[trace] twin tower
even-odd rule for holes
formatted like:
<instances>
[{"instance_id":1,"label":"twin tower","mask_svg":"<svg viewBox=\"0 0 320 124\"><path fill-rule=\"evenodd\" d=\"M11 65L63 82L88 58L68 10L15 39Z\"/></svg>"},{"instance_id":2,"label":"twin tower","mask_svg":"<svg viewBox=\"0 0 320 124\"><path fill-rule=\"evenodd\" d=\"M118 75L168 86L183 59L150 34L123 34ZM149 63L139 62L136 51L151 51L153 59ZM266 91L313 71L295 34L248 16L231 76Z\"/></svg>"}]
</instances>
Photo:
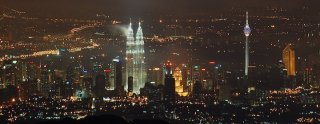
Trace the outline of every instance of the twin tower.
<instances>
[{"instance_id":1,"label":"twin tower","mask_svg":"<svg viewBox=\"0 0 320 124\"><path fill-rule=\"evenodd\" d=\"M126 79L125 88L128 88L127 91L139 94L140 92L140 88L143 88L145 84L146 78L145 58L144 43L143 33L142 30L141 26L141 22L139 22L139 25L136 34L134 34L131 21L130 22L130 23L126 33L126 58L125 56L126 64ZM132 78L129 81L128 78ZM133 77L133 82L132 80Z\"/></svg>"}]
</instances>

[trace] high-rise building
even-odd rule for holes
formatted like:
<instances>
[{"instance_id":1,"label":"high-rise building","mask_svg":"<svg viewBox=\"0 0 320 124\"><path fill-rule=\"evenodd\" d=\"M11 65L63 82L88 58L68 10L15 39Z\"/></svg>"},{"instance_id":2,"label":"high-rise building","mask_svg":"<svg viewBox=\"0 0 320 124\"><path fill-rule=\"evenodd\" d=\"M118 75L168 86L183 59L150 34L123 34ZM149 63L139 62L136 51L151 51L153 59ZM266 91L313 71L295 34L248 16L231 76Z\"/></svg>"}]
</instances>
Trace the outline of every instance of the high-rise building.
<instances>
[{"instance_id":1,"label":"high-rise building","mask_svg":"<svg viewBox=\"0 0 320 124\"><path fill-rule=\"evenodd\" d=\"M175 79L175 90L177 93L182 92L183 92L183 86L181 85L182 77L181 71L179 67L176 67L174 70L173 76Z\"/></svg>"},{"instance_id":2,"label":"high-rise building","mask_svg":"<svg viewBox=\"0 0 320 124\"><path fill-rule=\"evenodd\" d=\"M27 63L19 61L17 64L17 72L16 79L17 77L17 82L23 82L27 80Z\"/></svg>"},{"instance_id":3,"label":"high-rise building","mask_svg":"<svg viewBox=\"0 0 320 124\"><path fill-rule=\"evenodd\" d=\"M130 76L128 78L128 96L132 96L133 94L133 78L134 77Z\"/></svg>"},{"instance_id":4,"label":"high-rise building","mask_svg":"<svg viewBox=\"0 0 320 124\"><path fill-rule=\"evenodd\" d=\"M164 93L164 100L167 102L171 102L171 103L175 102L175 80L173 76L172 65L172 64L169 60L165 65L165 78Z\"/></svg>"},{"instance_id":5,"label":"high-rise building","mask_svg":"<svg viewBox=\"0 0 320 124\"><path fill-rule=\"evenodd\" d=\"M95 86L94 93L95 91L95 96L101 98L105 96L106 88L105 90L106 79L105 75L97 75L96 78L95 82Z\"/></svg>"},{"instance_id":6,"label":"high-rise building","mask_svg":"<svg viewBox=\"0 0 320 124\"><path fill-rule=\"evenodd\" d=\"M50 64L49 60L45 60L47 61L43 62L40 67L41 67L40 82L39 90L42 95L46 97L48 97L49 93L51 90L51 88L53 80L53 69L52 71L51 62Z\"/></svg>"},{"instance_id":7,"label":"high-rise building","mask_svg":"<svg viewBox=\"0 0 320 124\"><path fill-rule=\"evenodd\" d=\"M107 84L106 83L107 90L111 91L115 89L115 75L114 77L115 73L114 74L115 71L114 70L115 66L113 61L111 64L108 64L109 68L109 69L106 70Z\"/></svg>"},{"instance_id":8,"label":"high-rise building","mask_svg":"<svg viewBox=\"0 0 320 124\"><path fill-rule=\"evenodd\" d=\"M250 26L249 28L248 16L248 12L246 12L246 24L244 28L244 33L246 38L245 45L245 76L248 77L248 73L249 61L249 38L251 31Z\"/></svg>"},{"instance_id":9,"label":"high-rise building","mask_svg":"<svg viewBox=\"0 0 320 124\"><path fill-rule=\"evenodd\" d=\"M114 90L114 87L113 78L111 78L112 70L112 68L110 68L110 65L112 65L112 64L108 64L108 68L105 70L104 70L106 77L106 90Z\"/></svg>"},{"instance_id":10,"label":"high-rise building","mask_svg":"<svg viewBox=\"0 0 320 124\"><path fill-rule=\"evenodd\" d=\"M146 79L145 61L145 57L144 52L145 54L144 47L144 43L143 34L141 26L141 22L139 22L139 24L135 38L134 39L134 34L132 29L132 25L130 21L129 28L127 33L126 52L126 77L133 76L133 91L134 93L138 93L140 92L140 88L144 87L144 86ZM128 82L127 80L126 83L126 89L128 84Z\"/></svg>"},{"instance_id":11,"label":"high-rise building","mask_svg":"<svg viewBox=\"0 0 320 124\"><path fill-rule=\"evenodd\" d=\"M192 71L192 67L190 67L186 64L182 64L182 69L181 67L182 75L182 83L184 92L188 92L188 94L190 93L192 88L191 88L193 84L193 80L192 77L193 79L192 73L193 75Z\"/></svg>"},{"instance_id":12,"label":"high-rise building","mask_svg":"<svg viewBox=\"0 0 320 124\"><path fill-rule=\"evenodd\" d=\"M69 93L67 94L72 95L74 94L76 90L80 89L80 66L76 60L72 59L72 61L67 68L66 73L66 85L69 92Z\"/></svg>"},{"instance_id":13,"label":"high-rise building","mask_svg":"<svg viewBox=\"0 0 320 124\"><path fill-rule=\"evenodd\" d=\"M93 87L93 80L91 76L87 75L83 75L82 77L81 75L81 87L83 88L81 88L87 95L87 96L91 97L89 96L93 96L93 90L94 92ZM97 81L96 84L97 86Z\"/></svg>"},{"instance_id":14,"label":"high-rise building","mask_svg":"<svg viewBox=\"0 0 320 124\"><path fill-rule=\"evenodd\" d=\"M320 85L319 86L320 82L320 49L319 49L313 54L308 56L310 57L308 57L309 65L312 67L309 69L312 73L312 87L319 87Z\"/></svg>"},{"instance_id":15,"label":"high-rise building","mask_svg":"<svg viewBox=\"0 0 320 124\"><path fill-rule=\"evenodd\" d=\"M136 69L134 67L134 54L136 53L135 49L136 49L134 37L134 33L133 32L131 20L130 19L130 23L129 26L127 30L126 37L126 58L125 56L126 64L126 78L130 77L131 75L133 78L134 72ZM129 84L126 84L126 87L128 87L127 85ZM129 80L125 81L128 82L128 81Z\"/></svg>"},{"instance_id":16,"label":"high-rise building","mask_svg":"<svg viewBox=\"0 0 320 124\"><path fill-rule=\"evenodd\" d=\"M157 85L164 85L163 82L163 78L164 80L162 73L163 73L161 69L157 67L153 68L148 70L148 81L150 82L154 82L156 86Z\"/></svg>"},{"instance_id":17,"label":"high-rise building","mask_svg":"<svg viewBox=\"0 0 320 124\"><path fill-rule=\"evenodd\" d=\"M194 66L192 66L191 69L191 81L189 85L188 83L189 89L189 93L192 93L194 89L193 90L194 86L194 85L196 81L200 81L201 84L203 79L202 74L200 67L201 69L201 67L197 65Z\"/></svg>"},{"instance_id":18,"label":"high-rise building","mask_svg":"<svg viewBox=\"0 0 320 124\"><path fill-rule=\"evenodd\" d=\"M138 67L138 71L134 76L136 75L137 76L136 80L137 84L135 87L138 89L135 91L139 91L140 89L140 88L144 87L144 86L146 82L146 78L145 61L145 56L144 52L145 54L144 47L144 41L143 34L141 26L141 22L139 22L139 25L136 36L136 41L138 53L136 57L134 58L136 58L136 62Z\"/></svg>"},{"instance_id":19,"label":"high-rise building","mask_svg":"<svg viewBox=\"0 0 320 124\"><path fill-rule=\"evenodd\" d=\"M26 71L27 75L27 80L36 80L37 78L37 70L39 70L39 68L37 68L36 62L35 64L32 60L32 62L28 62L27 67L27 73Z\"/></svg>"},{"instance_id":20,"label":"high-rise building","mask_svg":"<svg viewBox=\"0 0 320 124\"><path fill-rule=\"evenodd\" d=\"M113 67L112 72L113 70L114 76L113 74L114 78L115 88L116 92L120 92L123 91L123 87L124 89L122 82L122 63L119 56L118 56L114 59L113 60Z\"/></svg>"},{"instance_id":21,"label":"high-rise building","mask_svg":"<svg viewBox=\"0 0 320 124\"><path fill-rule=\"evenodd\" d=\"M193 90L194 88L193 93L193 98L198 99L200 99L201 94L203 86L202 88L202 86L201 82L198 80L197 80L194 85L194 86Z\"/></svg>"},{"instance_id":22,"label":"high-rise building","mask_svg":"<svg viewBox=\"0 0 320 124\"><path fill-rule=\"evenodd\" d=\"M173 76L175 80L175 89L176 93L180 96L187 96L188 94L188 92L184 92L182 82L182 73L179 67L176 67L174 71Z\"/></svg>"},{"instance_id":23,"label":"high-rise building","mask_svg":"<svg viewBox=\"0 0 320 124\"><path fill-rule=\"evenodd\" d=\"M16 86L17 82L15 76L16 78L17 73L16 66L17 61L9 60L5 60L7 61L4 61L2 66L1 69L1 82L0 86L1 85L0 89L2 88L6 88L6 86L11 85Z\"/></svg>"},{"instance_id":24,"label":"high-rise building","mask_svg":"<svg viewBox=\"0 0 320 124\"><path fill-rule=\"evenodd\" d=\"M283 62L285 66L285 69L287 69L287 76L294 76L296 75L295 70L296 72L295 67L295 52L292 47L291 44L288 44L284 49L282 53Z\"/></svg>"}]
</instances>

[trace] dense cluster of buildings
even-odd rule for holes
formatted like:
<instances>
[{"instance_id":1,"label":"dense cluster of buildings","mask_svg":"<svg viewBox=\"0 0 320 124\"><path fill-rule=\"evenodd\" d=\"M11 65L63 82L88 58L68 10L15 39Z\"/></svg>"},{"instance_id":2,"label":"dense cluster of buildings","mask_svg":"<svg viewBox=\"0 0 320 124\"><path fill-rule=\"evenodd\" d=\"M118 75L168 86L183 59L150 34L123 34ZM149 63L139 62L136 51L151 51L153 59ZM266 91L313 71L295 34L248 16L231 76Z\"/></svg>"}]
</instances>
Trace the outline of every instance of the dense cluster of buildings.
<instances>
[{"instance_id":1,"label":"dense cluster of buildings","mask_svg":"<svg viewBox=\"0 0 320 124\"><path fill-rule=\"evenodd\" d=\"M224 80L222 75L217 73L221 65L214 66L215 62L209 62L210 68L206 69L200 66L191 66L186 64L178 65L174 65L170 62L163 62L160 67L147 70L145 66L144 47L144 40L140 21L139 25L135 36L132 29L132 24L130 23L126 36L126 52L125 57L116 56L112 61L107 64L101 63L94 56L84 60L80 57L75 57L66 49L60 49L56 55L49 55L40 58L40 62L38 59L15 59L13 58L3 61L1 65L1 101L4 103L8 101L18 100L23 101L31 98L36 95L42 96L46 98L65 99L72 101L94 98L98 100L102 100L108 97L134 97L138 95L143 96L149 96L149 101L167 101L171 103L175 102L176 98L186 98L189 96L195 96L199 98L203 88L215 92L213 80L217 81ZM88 63L86 66L84 61ZM214 71L216 73L209 73ZM149 74L147 77L147 71Z\"/></svg>"},{"instance_id":2,"label":"dense cluster of buildings","mask_svg":"<svg viewBox=\"0 0 320 124\"><path fill-rule=\"evenodd\" d=\"M200 51L197 47L209 47L197 42L189 42L181 41L173 45L189 45L187 50L188 60L195 60L180 63L174 58L184 53L172 52L172 59L159 61L155 63L148 63L146 53L153 55L159 49L151 48L151 44L146 44L140 20L135 32L131 20L125 32L124 46L120 53L111 59L103 59L104 55L91 55L91 50L85 50L89 55L72 53L65 49L59 49L58 54L26 59L17 59L13 58L5 60L0 63L0 116L4 116L10 121L34 119L58 119L69 117L77 119L98 113L114 113L127 116L129 118L146 117L169 120L173 122L176 120L194 123L207 122L243 122L282 122L277 118L286 117L293 113L294 115L291 119L295 122L308 122L313 119L320 121L320 117L314 115L320 112L318 108L320 101L320 92L318 92L320 84L320 49L316 52L307 56L301 56L295 49L295 44L288 44L276 54L282 55L282 59L275 63L262 65L253 60L254 50L254 38L249 38L251 31L249 24L249 16L247 12L246 17L246 24L244 29L245 39L242 45L244 56L239 57L245 62L226 63L210 60L200 60L194 53ZM201 41L205 38L198 36L193 37L172 36L166 40L188 40ZM161 41L154 43L160 46L169 44L158 38L154 38L150 41ZM233 51L220 49L216 53L223 55ZM170 24L169 28L179 26ZM299 110L295 111L293 108L298 106ZM97 49L103 48L101 44Z\"/></svg>"}]
</instances>

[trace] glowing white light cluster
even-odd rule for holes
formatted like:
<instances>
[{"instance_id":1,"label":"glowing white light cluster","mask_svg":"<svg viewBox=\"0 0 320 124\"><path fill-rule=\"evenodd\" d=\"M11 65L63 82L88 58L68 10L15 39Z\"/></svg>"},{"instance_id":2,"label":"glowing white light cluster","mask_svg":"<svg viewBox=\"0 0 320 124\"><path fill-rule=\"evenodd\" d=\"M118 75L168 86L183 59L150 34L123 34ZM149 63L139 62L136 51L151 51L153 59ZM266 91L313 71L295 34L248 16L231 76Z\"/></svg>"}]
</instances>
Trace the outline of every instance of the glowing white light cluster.
<instances>
[{"instance_id":1,"label":"glowing white light cluster","mask_svg":"<svg viewBox=\"0 0 320 124\"><path fill-rule=\"evenodd\" d=\"M139 26L137 30L136 36L134 39L134 34L132 29L132 25L130 21L130 23L127 31L126 54L126 80L129 76L133 76L133 92L139 94L140 88L143 88L145 83L146 77L145 65L144 44L143 32L142 31L141 24L139 21ZM129 88L128 87L128 81L125 82L125 89Z\"/></svg>"}]
</instances>

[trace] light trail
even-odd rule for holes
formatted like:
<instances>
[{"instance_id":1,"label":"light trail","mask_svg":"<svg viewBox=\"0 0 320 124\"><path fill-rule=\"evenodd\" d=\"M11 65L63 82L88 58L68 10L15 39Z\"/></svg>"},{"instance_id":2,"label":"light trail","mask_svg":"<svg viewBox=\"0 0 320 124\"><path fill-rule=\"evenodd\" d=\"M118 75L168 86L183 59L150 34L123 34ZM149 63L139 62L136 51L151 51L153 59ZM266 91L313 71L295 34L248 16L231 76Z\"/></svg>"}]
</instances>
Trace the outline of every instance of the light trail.
<instances>
[{"instance_id":1,"label":"light trail","mask_svg":"<svg viewBox=\"0 0 320 124\"><path fill-rule=\"evenodd\" d=\"M59 51L57 50L43 50L45 51L40 51L34 52L31 54L24 54L10 57L4 56L5 57L0 57L0 61L2 61L10 59L24 59L38 57L46 55L58 55ZM68 51L72 53L74 52L78 52L85 49L93 49L100 46L99 44L93 43L92 45L84 47L78 47L67 49Z\"/></svg>"}]
</instances>

